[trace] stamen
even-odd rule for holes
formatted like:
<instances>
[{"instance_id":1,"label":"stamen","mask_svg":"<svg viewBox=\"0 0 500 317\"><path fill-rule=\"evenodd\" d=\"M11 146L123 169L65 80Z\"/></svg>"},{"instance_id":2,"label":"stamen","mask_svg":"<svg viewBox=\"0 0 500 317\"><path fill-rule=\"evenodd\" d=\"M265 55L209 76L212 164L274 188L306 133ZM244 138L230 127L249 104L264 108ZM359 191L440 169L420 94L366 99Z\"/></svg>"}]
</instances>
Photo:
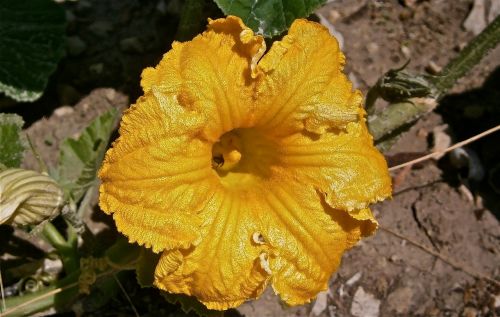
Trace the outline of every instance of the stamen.
<instances>
[{"instance_id":1,"label":"stamen","mask_svg":"<svg viewBox=\"0 0 500 317\"><path fill-rule=\"evenodd\" d=\"M223 135L219 141L213 145L212 150L212 167L219 170L224 171L229 171L238 165L242 158L241 147L239 136L233 132L230 132Z\"/></svg>"},{"instance_id":2,"label":"stamen","mask_svg":"<svg viewBox=\"0 0 500 317\"><path fill-rule=\"evenodd\" d=\"M261 268L267 273L270 275L273 273L270 267L267 253L264 252L259 255L259 256Z\"/></svg>"},{"instance_id":3,"label":"stamen","mask_svg":"<svg viewBox=\"0 0 500 317\"><path fill-rule=\"evenodd\" d=\"M262 234L258 232L254 232L252 235L252 240L257 244L261 244L259 245L265 244L266 241L265 240Z\"/></svg>"}]
</instances>

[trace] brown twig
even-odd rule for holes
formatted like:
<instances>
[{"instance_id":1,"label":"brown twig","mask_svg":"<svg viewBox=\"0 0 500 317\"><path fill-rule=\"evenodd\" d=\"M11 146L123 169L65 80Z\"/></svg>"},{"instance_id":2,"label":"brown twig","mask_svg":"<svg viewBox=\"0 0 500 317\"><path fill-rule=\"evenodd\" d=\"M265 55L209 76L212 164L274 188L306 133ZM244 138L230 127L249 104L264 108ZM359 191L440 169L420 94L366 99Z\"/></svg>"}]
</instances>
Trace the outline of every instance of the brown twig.
<instances>
[{"instance_id":1,"label":"brown twig","mask_svg":"<svg viewBox=\"0 0 500 317\"><path fill-rule=\"evenodd\" d=\"M426 246L400 234L386 227L380 226L379 229L384 232L388 233L413 245L414 246L419 248L425 252L434 256L449 265L456 269L461 271L477 279L482 279L492 283L493 284L498 287L500 287L500 282L481 273L476 272L464 266L459 264L438 252L437 252Z\"/></svg>"},{"instance_id":2,"label":"brown twig","mask_svg":"<svg viewBox=\"0 0 500 317\"><path fill-rule=\"evenodd\" d=\"M500 125L496 126L470 138L455 144L443 150L433 152L429 154L408 162L394 166L389 168L389 171L391 171L399 169L409 165L413 165L420 162L433 158L437 156L451 151L455 149L471 143L481 138L500 130Z\"/></svg>"}]
</instances>

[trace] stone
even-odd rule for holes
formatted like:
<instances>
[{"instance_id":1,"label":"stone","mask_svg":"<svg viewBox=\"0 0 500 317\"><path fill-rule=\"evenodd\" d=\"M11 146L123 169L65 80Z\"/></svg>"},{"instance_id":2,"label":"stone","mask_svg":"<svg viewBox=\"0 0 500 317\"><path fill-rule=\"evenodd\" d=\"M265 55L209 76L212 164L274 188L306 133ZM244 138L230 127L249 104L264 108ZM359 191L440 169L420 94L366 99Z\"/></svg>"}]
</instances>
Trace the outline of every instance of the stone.
<instances>
[{"instance_id":1,"label":"stone","mask_svg":"<svg viewBox=\"0 0 500 317\"><path fill-rule=\"evenodd\" d=\"M325 290L327 291L323 291L318 294L311 310L311 314L314 316L319 316L327 309L328 303L328 298L329 290Z\"/></svg>"},{"instance_id":2,"label":"stone","mask_svg":"<svg viewBox=\"0 0 500 317\"><path fill-rule=\"evenodd\" d=\"M469 31L475 35L477 35L485 28L487 24L486 20L485 7L485 0L475 0L472 9L463 24L463 27L468 31Z\"/></svg>"},{"instance_id":3,"label":"stone","mask_svg":"<svg viewBox=\"0 0 500 317\"><path fill-rule=\"evenodd\" d=\"M478 315L478 311L475 308L471 307L465 307L465 308L462 315L464 317L476 317Z\"/></svg>"},{"instance_id":4,"label":"stone","mask_svg":"<svg viewBox=\"0 0 500 317\"><path fill-rule=\"evenodd\" d=\"M410 59L412 54L411 55L411 51L409 47L405 45L401 45L401 49L400 47L402 53L405 58L406 59Z\"/></svg>"},{"instance_id":5,"label":"stone","mask_svg":"<svg viewBox=\"0 0 500 317\"><path fill-rule=\"evenodd\" d=\"M403 315L407 315L410 311L413 295L413 290L408 287L400 287L393 291L387 298L386 303L388 312Z\"/></svg>"},{"instance_id":6,"label":"stone","mask_svg":"<svg viewBox=\"0 0 500 317\"><path fill-rule=\"evenodd\" d=\"M361 278L362 276L362 272L360 271L355 274L345 283L347 286L351 286L358 282Z\"/></svg>"},{"instance_id":7,"label":"stone","mask_svg":"<svg viewBox=\"0 0 500 317\"><path fill-rule=\"evenodd\" d=\"M378 44L374 42L370 42L369 44L368 42L367 49L369 54L374 54L378 52L379 50L379 46Z\"/></svg>"},{"instance_id":8,"label":"stone","mask_svg":"<svg viewBox=\"0 0 500 317\"><path fill-rule=\"evenodd\" d=\"M350 311L353 316L358 317L379 317L380 302L373 294L365 292L363 288L359 287L356 291L352 302Z\"/></svg>"}]
</instances>

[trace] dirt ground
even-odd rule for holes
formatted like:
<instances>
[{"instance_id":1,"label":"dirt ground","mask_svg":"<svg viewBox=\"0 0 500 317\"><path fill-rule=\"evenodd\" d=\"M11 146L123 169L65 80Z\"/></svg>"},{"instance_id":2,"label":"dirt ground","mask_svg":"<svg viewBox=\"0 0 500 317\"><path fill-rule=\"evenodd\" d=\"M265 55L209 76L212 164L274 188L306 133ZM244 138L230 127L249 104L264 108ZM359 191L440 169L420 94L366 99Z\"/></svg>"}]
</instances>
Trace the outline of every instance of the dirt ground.
<instances>
[{"instance_id":1,"label":"dirt ground","mask_svg":"<svg viewBox=\"0 0 500 317\"><path fill-rule=\"evenodd\" d=\"M496 181L494 171L500 161L499 138L498 133L468 148L477 155L485 172L482 178L470 179L465 171L452 165L448 157L414 166L410 169L396 171L393 175L395 184L393 199L372 207L382 227L374 236L364 240L344 256L340 269L331 279L329 291L322 292L314 303L300 307L285 307L269 289L260 299L245 304L227 315L254 317L280 316L365 317L390 316L454 316L475 317L500 315L500 288L480 277L500 279L500 195L491 184ZM57 143L66 135L73 136L95 116L110 107L123 108L138 96L138 81L141 68L155 64L169 47L180 1L100 1L80 0L67 5L70 38L69 54L57 71L47 94L38 103L38 111L31 111L33 105L25 105L22 111L31 127L27 129L45 160L55 164ZM434 72L445 65L474 36L462 26L472 8L473 0L430 0L400 1L332 0L318 12L343 36L343 49L347 58L346 71L357 87L365 93L384 72L400 66L410 59L408 70L418 73ZM500 76L499 72L500 48L497 48L454 88L451 95L445 98L437 111L420 120L386 155L391 165L430 151L436 128L448 124L447 133L456 142L500 123ZM165 316L183 316L172 306ZM33 159L27 156L25 166L36 167ZM108 86L115 89L99 89L81 101L91 90ZM94 220L108 222L100 213ZM133 315L124 308L122 316ZM485 2L492 7L493 0Z\"/></svg>"}]
</instances>

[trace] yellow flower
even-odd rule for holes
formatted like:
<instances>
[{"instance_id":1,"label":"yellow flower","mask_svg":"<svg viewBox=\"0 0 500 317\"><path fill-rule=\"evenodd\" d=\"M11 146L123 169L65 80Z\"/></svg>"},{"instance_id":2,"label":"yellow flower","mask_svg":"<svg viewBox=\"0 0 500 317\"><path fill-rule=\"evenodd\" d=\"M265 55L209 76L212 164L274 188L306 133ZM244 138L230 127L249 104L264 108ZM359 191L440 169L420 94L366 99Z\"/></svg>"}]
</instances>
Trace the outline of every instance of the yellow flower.
<instances>
[{"instance_id":1,"label":"yellow flower","mask_svg":"<svg viewBox=\"0 0 500 317\"><path fill-rule=\"evenodd\" d=\"M238 17L209 21L208 30L189 42L175 43L156 68L144 69L141 83L145 93L123 116L118 139L107 153L101 170L100 205L105 212L112 213L118 229L131 240L162 254L154 275L156 286L165 291L195 296L208 308L222 310L237 306L246 300L259 297L268 283L290 305L305 304L327 287L328 278L338 267L342 254L362 237L371 234L378 226L367 205L390 196L391 188L386 162L374 146L366 127L360 91L352 91L352 86L342 71L345 60L336 40L319 24L303 20L295 21L286 36L265 54L265 42L242 23Z\"/></svg>"}]
</instances>

